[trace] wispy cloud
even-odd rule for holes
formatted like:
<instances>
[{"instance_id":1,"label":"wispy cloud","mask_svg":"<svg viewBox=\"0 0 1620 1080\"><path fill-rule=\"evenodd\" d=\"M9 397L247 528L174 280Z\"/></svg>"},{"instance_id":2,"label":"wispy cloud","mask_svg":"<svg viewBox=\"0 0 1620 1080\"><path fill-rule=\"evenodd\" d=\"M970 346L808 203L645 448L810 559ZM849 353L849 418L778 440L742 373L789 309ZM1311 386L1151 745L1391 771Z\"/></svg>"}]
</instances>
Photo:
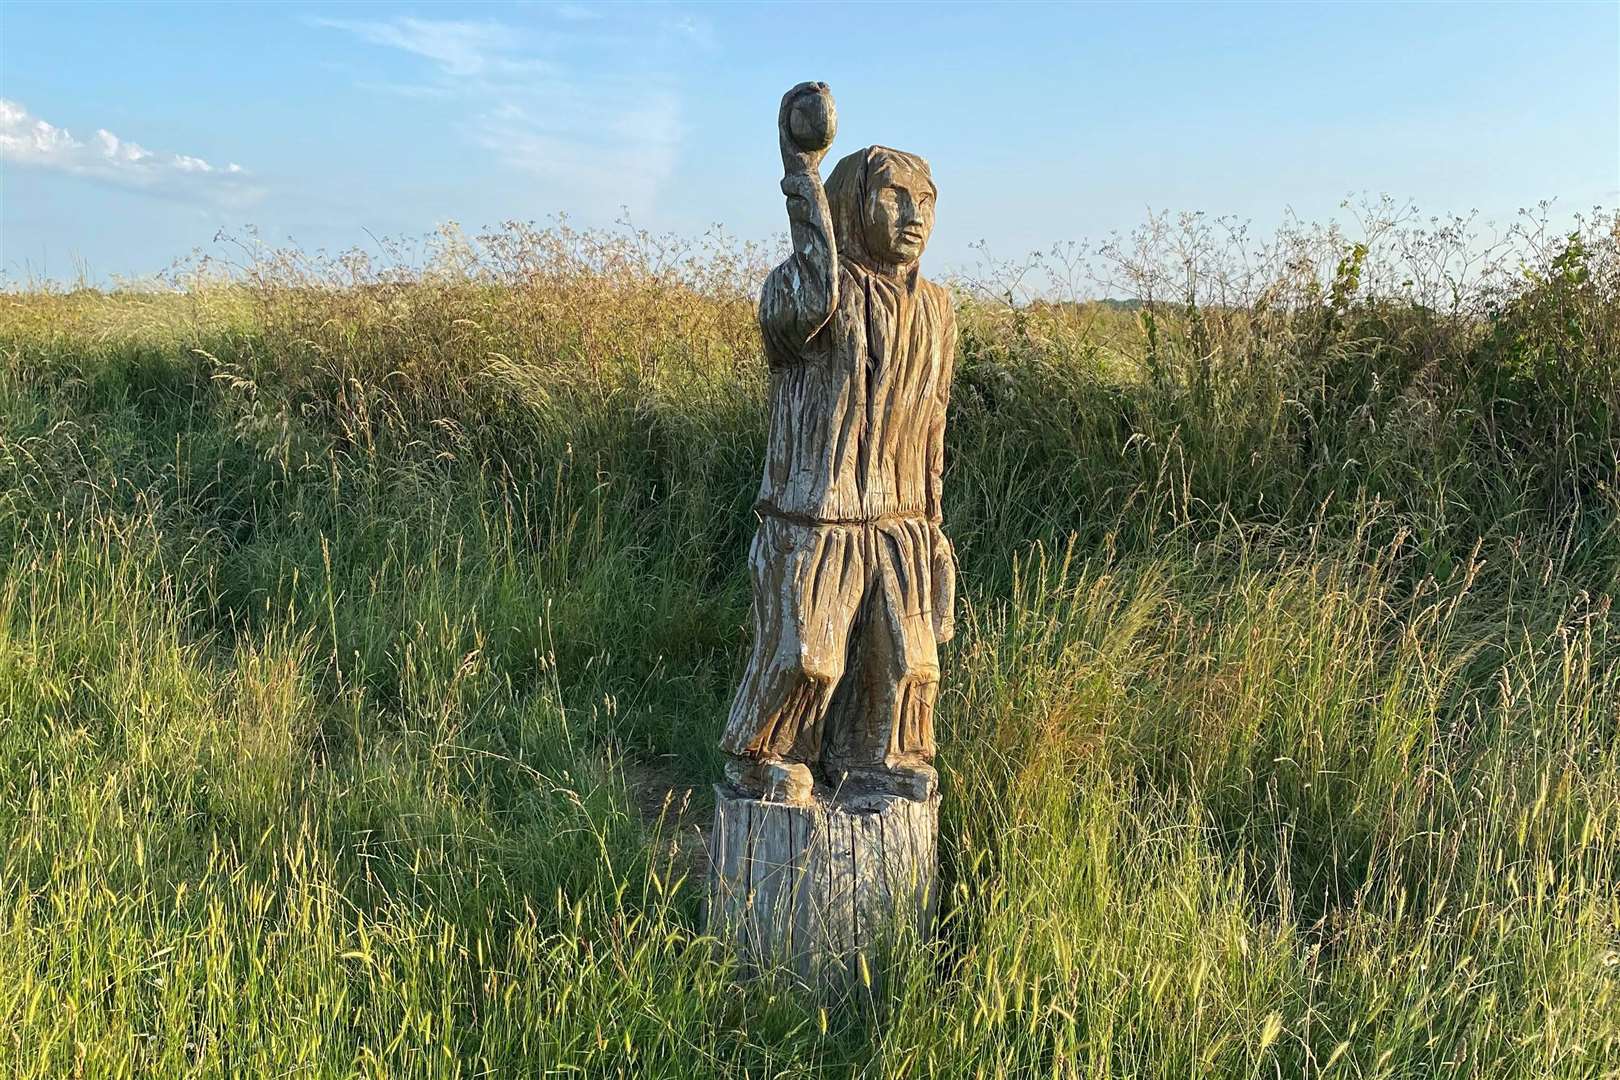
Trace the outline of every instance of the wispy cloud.
<instances>
[{"instance_id":1,"label":"wispy cloud","mask_svg":"<svg viewBox=\"0 0 1620 1080\"><path fill-rule=\"evenodd\" d=\"M599 20L604 17L601 11L579 4L563 3L555 6L551 9L559 18L574 22L587 22Z\"/></svg>"},{"instance_id":2,"label":"wispy cloud","mask_svg":"<svg viewBox=\"0 0 1620 1080\"><path fill-rule=\"evenodd\" d=\"M246 170L236 163L217 165L194 155L153 151L101 128L89 140L78 139L67 130L34 116L22 104L0 98L0 159L13 164L83 177L126 188L174 198L203 199L234 206L257 198L262 192L253 185Z\"/></svg>"},{"instance_id":3,"label":"wispy cloud","mask_svg":"<svg viewBox=\"0 0 1620 1080\"><path fill-rule=\"evenodd\" d=\"M399 49L433 62L449 77L461 79L513 77L538 74L545 70L542 64L520 56L520 38L510 27L491 21L435 20L404 16L385 21L338 19L316 17L309 21L316 26L348 32L371 44Z\"/></svg>"},{"instance_id":4,"label":"wispy cloud","mask_svg":"<svg viewBox=\"0 0 1620 1080\"><path fill-rule=\"evenodd\" d=\"M425 65L418 79L361 79L358 84L368 89L421 99L457 100L466 106L458 127L462 136L512 167L546 182L547 195L596 211L650 204L673 170L684 130L680 97L672 79L652 73L650 59L674 46L708 48L702 25L688 18L666 23L638 17L632 24L610 19L592 8L550 8L555 20L548 25L516 26L496 21L440 20L401 16L382 20L313 18L312 25L344 32L366 43L405 52Z\"/></svg>"}]
</instances>

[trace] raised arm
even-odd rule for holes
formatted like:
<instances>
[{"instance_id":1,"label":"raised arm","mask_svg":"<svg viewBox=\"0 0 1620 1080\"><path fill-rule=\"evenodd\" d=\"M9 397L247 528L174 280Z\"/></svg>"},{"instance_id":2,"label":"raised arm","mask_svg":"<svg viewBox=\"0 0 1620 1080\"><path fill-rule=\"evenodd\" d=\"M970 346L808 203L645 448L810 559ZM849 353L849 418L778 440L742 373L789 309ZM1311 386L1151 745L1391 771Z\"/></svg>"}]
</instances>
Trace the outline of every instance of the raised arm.
<instances>
[{"instance_id":1,"label":"raised arm","mask_svg":"<svg viewBox=\"0 0 1620 1080\"><path fill-rule=\"evenodd\" d=\"M822 329L837 308L839 272L837 251L830 210L818 168L836 132L836 115L830 92L824 83L808 82L797 85L783 97L779 111L779 140L784 168L781 190L785 193L793 253L769 275L761 294L759 316L767 347L768 358L775 364L801 359L804 345Z\"/></svg>"}]
</instances>

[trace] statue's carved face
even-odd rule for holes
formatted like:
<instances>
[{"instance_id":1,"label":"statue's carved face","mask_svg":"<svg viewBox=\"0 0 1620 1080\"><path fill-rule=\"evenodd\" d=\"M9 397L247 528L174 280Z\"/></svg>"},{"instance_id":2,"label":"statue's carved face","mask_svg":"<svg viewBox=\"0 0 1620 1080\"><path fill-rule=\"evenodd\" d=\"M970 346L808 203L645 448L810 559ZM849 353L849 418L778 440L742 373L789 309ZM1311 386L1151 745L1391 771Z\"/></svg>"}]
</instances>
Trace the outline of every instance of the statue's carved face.
<instances>
[{"instance_id":1,"label":"statue's carved face","mask_svg":"<svg viewBox=\"0 0 1620 1080\"><path fill-rule=\"evenodd\" d=\"M890 159L868 174L865 213L866 241L872 256L882 262L899 265L915 262L921 255L931 235L935 213L935 188L927 174L902 162Z\"/></svg>"}]
</instances>

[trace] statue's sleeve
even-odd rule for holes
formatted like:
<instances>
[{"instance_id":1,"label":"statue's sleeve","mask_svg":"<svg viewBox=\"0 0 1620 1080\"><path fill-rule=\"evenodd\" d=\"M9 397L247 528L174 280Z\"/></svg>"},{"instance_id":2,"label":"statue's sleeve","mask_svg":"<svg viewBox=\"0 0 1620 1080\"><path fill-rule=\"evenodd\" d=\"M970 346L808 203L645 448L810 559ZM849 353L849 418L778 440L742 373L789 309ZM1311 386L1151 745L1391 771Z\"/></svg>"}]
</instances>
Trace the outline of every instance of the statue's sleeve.
<instances>
[{"instance_id":1,"label":"statue's sleeve","mask_svg":"<svg viewBox=\"0 0 1620 1080\"><path fill-rule=\"evenodd\" d=\"M944 434L954 369L957 338L955 314L947 294L942 299L942 336L939 381L933 401L933 410L928 430L927 459L927 513L935 523L942 521L942 478L944 467Z\"/></svg>"},{"instance_id":2,"label":"statue's sleeve","mask_svg":"<svg viewBox=\"0 0 1620 1080\"><path fill-rule=\"evenodd\" d=\"M790 363L803 359L805 345L825 326L837 308L839 269L828 201L819 176L813 171L787 174L781 184L787 204L793 253L770 273L762 289L758 317L767 347L767 358L773 363Z\"/></svg>"}]
</instances>

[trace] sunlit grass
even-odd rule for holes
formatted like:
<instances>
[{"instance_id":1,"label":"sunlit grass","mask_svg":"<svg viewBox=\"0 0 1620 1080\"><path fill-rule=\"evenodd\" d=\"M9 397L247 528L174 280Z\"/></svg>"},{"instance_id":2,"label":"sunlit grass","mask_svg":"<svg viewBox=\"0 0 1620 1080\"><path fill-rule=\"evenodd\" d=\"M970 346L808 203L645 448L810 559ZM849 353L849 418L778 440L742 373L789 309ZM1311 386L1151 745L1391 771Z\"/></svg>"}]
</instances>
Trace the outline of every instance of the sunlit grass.
<instances>
[{"instance_id":1,"label":"sunlit grass","mask_svg":"<svg viewBox=\"0 0 1620 1080\"><path fill-rule=\"evenodd\" d=\"M1398 303L1332 259L1228 301L1156 293L1153 265L1131 262L1149 307L1005 305L964 293L946 515L963 557L964 608L941 695L943 916L937 937L888 972L880 996L825 1003L767 982L740 984L700 925L715 738L747 644L744 557L764 426L764 376L745 291L755 252L667 249L644 237L510 230L411 274L281 254L178 293L0 296L0 1062L9 1076L508 1075L1606 1077L1620 1070L1620 646L1609 604L1620 582L1618 274L1612 224L1599 223L1572 262L1565 245L1443 315L1412 296Z\"/></svg>"}]
</instances>

